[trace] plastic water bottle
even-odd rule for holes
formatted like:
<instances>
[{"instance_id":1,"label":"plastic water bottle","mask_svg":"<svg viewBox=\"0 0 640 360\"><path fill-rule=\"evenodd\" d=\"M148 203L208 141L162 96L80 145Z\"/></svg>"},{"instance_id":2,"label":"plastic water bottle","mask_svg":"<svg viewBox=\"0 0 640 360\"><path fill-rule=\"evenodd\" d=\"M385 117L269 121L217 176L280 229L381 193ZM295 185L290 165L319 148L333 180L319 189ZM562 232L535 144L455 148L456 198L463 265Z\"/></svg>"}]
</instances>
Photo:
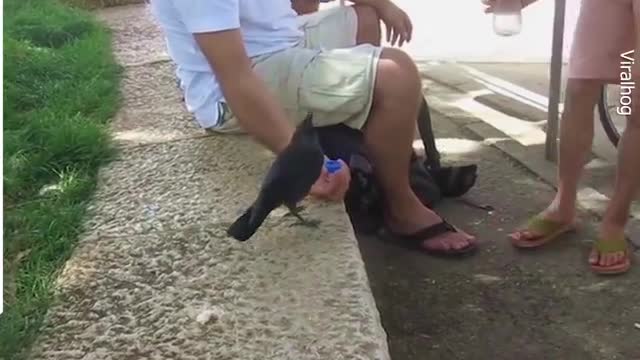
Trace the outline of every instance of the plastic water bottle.
<instances>
[{"instance_id":1,"label":"plastic water bottle","mask_svg":"<svg viewBox=\"0 0 640 360\"><path fill-rule=\"evenodd\" d=\"M333 174L337 172L342 168L342 164L337 160L327 160L325 163L325 167L330 174Z\"/></svg>"},{"instance_id":2,"label":"plastic water bottle","mask_svg":"<svg viewBox=\"0 0 640 360\"><path fill-rule=\"evenodd\" d=\"M495 33L502 36L512 36L520 33L522 26L522 0L496 0L493 17L493 28Z\"/></svg>"},{"instance_id":3,"label":"plastic water bottle","mask_svg":"<svg viewBox=\"0 0 640 360\"><path fill-rule=\"evenodd\" d=\"M332 180L335 181L341 186L337 189L340 189L338 193L332 194L331 198L336 201L343 200L349 188L349 185L351 181L351 177L350 172L347 166L343 166L343 163L339 160L327 160L325 163L325 167L330 176L335 178Z\"/></svg>"}]
</instances>

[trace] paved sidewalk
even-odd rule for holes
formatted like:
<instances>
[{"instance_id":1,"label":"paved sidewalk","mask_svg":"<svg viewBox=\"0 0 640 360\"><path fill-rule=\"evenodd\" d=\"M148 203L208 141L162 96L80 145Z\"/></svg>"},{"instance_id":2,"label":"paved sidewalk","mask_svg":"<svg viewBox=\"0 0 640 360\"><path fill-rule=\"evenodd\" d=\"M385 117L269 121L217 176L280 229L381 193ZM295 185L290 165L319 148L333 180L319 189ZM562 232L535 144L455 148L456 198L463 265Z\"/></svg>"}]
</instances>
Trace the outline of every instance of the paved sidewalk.
<instances>
[{"instance_id":1,"label":"paved sidewalk","mask_svg":"<svg viewBox=\"0 0 640 360\"><path fill-rule=\"evenodd\" d=\"M103 171L85 234L58 280L58 302L50 309L43 331L32 352L31 359L229 359L258 360L309 359L389 359L387 344L351 225L342 205L309 203L308 216L321 220L322 232L292 225L295 220L283 217L283 212L273 214L251 242L241 244L226 237L225 228L254 198L260 181L272 156L244 137L204 137L182 107L174 81L172 66L166 60L163 39L143 5L109 9L100 14L114 30L116 54L126 70L123 85L124 107L113 123L114 134L122 149L121 158Z\"/></svg>"},{"instance_id":2,"label":"paved sidewalk","mask_svg":"<svg viewBox=\"0 0 640 360\"><path fill-rule=\"evenodd\" d=\"M473 115L455 106L443 106L448 103L466 105L463 94L426 80L427 95L433 110L433 119L438 143L447 164L479 164L479 181L466 197L476 203L491 205L496 211L487 212L464 205L455 200L444 201L437 210L452 223L476 235L480 241L480 251L473 257L459 260L441 259L402 250L379 241L375 238L359 234L359 242L385 329L388 334L392 360L534 360L551 359L574 360L640 360L640 286L640 268L636 267L622 277L602 277L592 274L586 261L594 237L597 220L588 212L580 211L581 228L577 233L537 250L520 252L510 245L506 235L543 208L553 196L553 188L502 149L503 143L512 146L508 137L496 131L490 133L489 114ZM535 159L538 153L534 151L530 156Z\"/></svg>"}]
</instances>

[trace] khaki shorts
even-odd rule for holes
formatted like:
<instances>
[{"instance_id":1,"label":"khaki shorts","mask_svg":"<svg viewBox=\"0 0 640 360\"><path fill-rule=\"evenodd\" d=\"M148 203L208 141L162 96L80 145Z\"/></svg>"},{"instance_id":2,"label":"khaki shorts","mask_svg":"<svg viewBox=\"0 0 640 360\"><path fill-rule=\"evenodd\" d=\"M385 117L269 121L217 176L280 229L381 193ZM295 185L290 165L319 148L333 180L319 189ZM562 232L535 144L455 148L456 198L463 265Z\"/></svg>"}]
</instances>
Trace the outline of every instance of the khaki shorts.
<instances>
[{"instance_id":1,"label":"khaki shorts","mask_svg":"<svg viewBox=\"0 0 640 360\"><path fill-rule=\"evenodd\" d=\"M634 72L636 76L640 75L640 0L582 0L581 8L575 31L575 35L570 57L568 74L569 78L593 79L614 82L620 81L621 63L626 60L620 55L629 52L628 56L635 59L635 65Z\"/></svg>"},{"instance_id":2,"label":"khaki shorts","mask_svg":"<svg viewBox=\"0 0 640 360\"><path fill-rule=\"evenodd\" d=\"M337 7L299 17L300 27L305 32L304 40L297 46L271 54L260 56L253 59L254 70L264 80L271 91L277 98L294 125L300 123L309 112L313 113L314 125L325 126L342 123L353 128L359 129L363 127L368 117L372 104L375 79L381 48L366 44L356 46L357 17L353 7ZM224 133L243 133L236 118L225 103L220 103L220 116L217 126L207 130Z\"/></svg>"}]
</instances>

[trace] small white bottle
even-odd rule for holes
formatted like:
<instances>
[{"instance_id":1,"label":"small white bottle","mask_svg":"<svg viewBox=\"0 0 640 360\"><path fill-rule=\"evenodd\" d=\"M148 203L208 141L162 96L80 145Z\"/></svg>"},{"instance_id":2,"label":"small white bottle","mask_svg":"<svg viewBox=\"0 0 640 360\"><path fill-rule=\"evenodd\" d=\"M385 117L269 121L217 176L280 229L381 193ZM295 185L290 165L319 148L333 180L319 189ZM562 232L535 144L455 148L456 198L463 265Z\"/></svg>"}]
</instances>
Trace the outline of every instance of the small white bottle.
<instances>
[{"instance_id":1,"label":"small white bottle","mask_svg":"<svg viewBox=\"0 0 640 360\"><path fill-rule=\"evenodd\" d=\"M495 34L503 36L512 36L520 33L522 26L522 0L496 0L496 2L493 13L493 27Z\"/></svg>"}]
</instances>

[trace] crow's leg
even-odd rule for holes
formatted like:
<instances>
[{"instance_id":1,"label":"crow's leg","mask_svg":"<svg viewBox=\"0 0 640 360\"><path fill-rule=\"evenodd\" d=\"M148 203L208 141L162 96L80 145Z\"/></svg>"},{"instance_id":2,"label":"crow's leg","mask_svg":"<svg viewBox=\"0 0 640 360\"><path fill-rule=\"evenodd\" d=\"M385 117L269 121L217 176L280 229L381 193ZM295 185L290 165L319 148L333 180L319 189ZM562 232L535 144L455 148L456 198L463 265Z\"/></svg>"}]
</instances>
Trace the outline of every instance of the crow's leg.
<instances>
[{"instance_id":1,"label":"crow's leg","mask_svg":"<svg viewBox=\"0 0 640 360\"><path fill-rule=\"evenodd\" d=\"M321 224L319 220L307 220L303 218L300 214L300 212L304 210L304 206L291 206L287 205L288 210L289 208L289 212L287 215L291 216L295 216L300 221L291 225L291 226L295 226L300 225L310 227L317 227Z\"/></svg>"}]
</instances>

